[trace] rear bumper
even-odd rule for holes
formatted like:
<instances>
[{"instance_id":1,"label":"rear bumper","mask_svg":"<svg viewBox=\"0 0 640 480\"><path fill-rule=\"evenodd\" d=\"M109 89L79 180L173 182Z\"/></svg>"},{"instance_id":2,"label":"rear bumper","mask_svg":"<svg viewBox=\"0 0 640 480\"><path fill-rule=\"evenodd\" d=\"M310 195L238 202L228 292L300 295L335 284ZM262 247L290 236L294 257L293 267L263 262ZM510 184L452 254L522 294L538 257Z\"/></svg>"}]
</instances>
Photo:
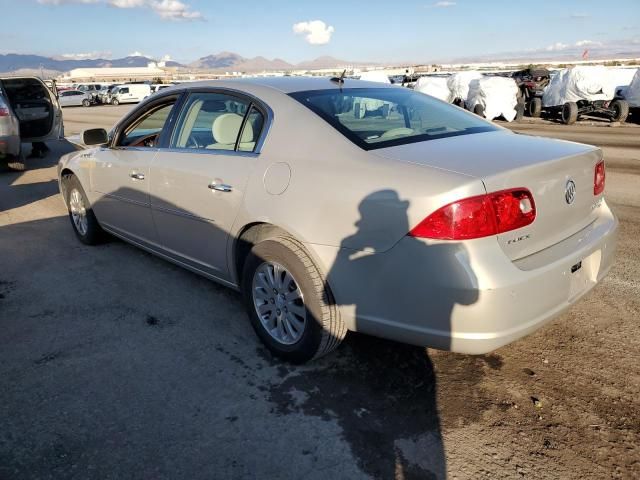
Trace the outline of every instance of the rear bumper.
<instances>
[{"instance_id":1,"label":"rear bumper","mask_svg":"<svg viewBox=\"0 0 640 480\"><path fill-rule=\"evenodd\" d=\"M618 221L603 201L597 220L579 232L557 244L514 263L506 257L493 237L464 242L433 242L407 237L386 253L365 255L340 249L333 256L327 246L317 249L322 262L328 266L328 282L349 329L407 343L470 354L487 353L531 333L563 312L593 288L610 271L616 247Z\"/></svg>"}]
</instances>

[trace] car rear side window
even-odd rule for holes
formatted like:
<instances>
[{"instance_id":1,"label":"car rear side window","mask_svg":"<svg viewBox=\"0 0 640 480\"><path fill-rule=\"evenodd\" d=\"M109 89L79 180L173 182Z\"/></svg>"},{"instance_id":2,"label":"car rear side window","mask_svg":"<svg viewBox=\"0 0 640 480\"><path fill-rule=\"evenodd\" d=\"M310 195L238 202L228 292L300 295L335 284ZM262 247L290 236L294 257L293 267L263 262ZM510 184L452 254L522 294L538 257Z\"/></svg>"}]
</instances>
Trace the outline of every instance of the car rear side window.
<instances>
[{"instance_id":1,"label":"car rear side window","mask_svg":"<svg viewBox=\"0 0 640 480\"><path fill-rule=\"evenodd\" d=\"M262 129L263 117L259 110L252 106L250 101L231 95L223 93L193 93L188 98L181 112L171 144L173 148L218 150L236 151L235 150L251 152L255 150L256 143Z\"/></svg>"},{"instance_id":2,"label":"car rear side window","mask_svg":"<svg viewBox=\"0 0 640 480\"><path fill-rule=\"evenodd\" d=\"M353 88L307 91L291 93L290 96L309 108L329 123L349 139L364 149L368 150L435 139L498 130L496 127L472 114L464 111L421 93L399 87L391 88Z\"/></svg>"}]
</instances>

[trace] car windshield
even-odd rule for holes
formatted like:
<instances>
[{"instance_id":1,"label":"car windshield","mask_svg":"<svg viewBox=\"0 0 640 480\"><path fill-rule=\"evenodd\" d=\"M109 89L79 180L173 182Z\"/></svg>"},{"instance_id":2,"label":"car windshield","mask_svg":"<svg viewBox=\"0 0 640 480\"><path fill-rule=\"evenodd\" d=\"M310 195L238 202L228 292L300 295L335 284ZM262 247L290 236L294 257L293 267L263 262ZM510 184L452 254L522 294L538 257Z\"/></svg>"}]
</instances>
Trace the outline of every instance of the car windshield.
<instances>
[{"instance_id":1,"label":"car windshield","mask_svg":"<svg viewBox=\"0 0 640 480\"><path fill-rule=\"evenodd\" d=\"M315 112L357 145L367 150L454 136L493 131L498 128L472 114L428 96L405 88L352 88L296 92L289 95Z\"/></svg>"}]
</instances>

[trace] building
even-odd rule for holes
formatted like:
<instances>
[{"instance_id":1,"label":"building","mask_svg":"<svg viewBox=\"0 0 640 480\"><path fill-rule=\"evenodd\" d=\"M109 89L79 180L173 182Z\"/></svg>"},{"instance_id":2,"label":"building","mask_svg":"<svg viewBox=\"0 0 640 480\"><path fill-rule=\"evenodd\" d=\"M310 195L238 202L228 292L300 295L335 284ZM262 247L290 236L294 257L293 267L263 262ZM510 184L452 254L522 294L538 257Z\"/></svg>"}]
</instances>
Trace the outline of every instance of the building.
<instances>
[{"instance_id":1,"label":"building","mask_svg":"<svg viewBox=\"0 0 640 480\"><path fill-rule=\"evenodd\" d=\"M159 79L163 81L169 81L172 77L175 69L164 67L164 64L151 63L146 67L135 67L113 68L109 67L101 68L81 68L73 69L62 77L57 80L63 83L99 82L97 83L118 83L148 81Z\"/></svg>"}]
</instances>

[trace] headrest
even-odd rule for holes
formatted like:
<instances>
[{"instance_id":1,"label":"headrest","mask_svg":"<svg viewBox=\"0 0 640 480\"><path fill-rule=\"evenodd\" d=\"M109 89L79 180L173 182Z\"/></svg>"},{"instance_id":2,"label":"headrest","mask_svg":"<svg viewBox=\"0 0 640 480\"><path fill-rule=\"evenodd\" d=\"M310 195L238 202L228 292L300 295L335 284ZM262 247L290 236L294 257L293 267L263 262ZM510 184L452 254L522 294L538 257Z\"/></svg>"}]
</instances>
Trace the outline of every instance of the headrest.
<instances>
[{"instance_id":1,"label":"headrest","mask_svg":"<svg viewBox=\"0 0 640 480\"><path fill-rule=\"evenodd\" d=\"M243 120L243 116L233 113L225 113L216 118L212 126L212 131L214 139L216 143L225 144L229 145L235 143ZM250 122L247 122L243 133L243 139L249 138L253 139L253 130Z\"/></svg>"},{"instance_id":2,"label":"headrest","mask_svg":"<svg viewBox=\"0 0 640 480\"><path fill-rule=\"evenodd\" d=\"M220 100L207 100L202 103L200 110L206 112L222 112L226 111L226 106L224 102Z\"/></svg>"}]
</instances>

